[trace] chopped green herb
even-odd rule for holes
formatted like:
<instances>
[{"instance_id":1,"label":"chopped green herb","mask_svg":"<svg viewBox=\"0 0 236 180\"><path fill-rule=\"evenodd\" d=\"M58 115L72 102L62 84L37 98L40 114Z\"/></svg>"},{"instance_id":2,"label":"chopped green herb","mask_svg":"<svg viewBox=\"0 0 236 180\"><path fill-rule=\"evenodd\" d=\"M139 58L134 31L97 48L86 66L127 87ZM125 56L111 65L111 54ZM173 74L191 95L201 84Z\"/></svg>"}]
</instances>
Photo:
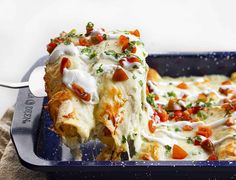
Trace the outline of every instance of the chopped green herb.
<instances>
[{"instance_id":1,"label":"chopped green herb","mask_svg":"<svg viewBox=\"0 0 236 180\"><path fill-rule=\"evenodd\" d=\"M167 110L168 114L170 118L174 117L174 112L170 111Z\"/></svg>"},{"instance_id":2,"label":"chopped green herb","mask_svg":"<svg viewBox=\"0 0 236 180\"><path fill-rule=\"evenodd\" d=\"M96 57L97 55L97 54L94 50L93 53L90 54L89 58L92 59Z\"/></svg>"},{"instance_id":3,"label":"chopped green herb","mask_svg":"<svg viewBox=\"0 0 236 180\"><path fill-rule=\"evenodd\" d=\"M138 78L134 75L131 77L134 79Z\"/></svg>"},{"instance_id":4,"label":"chopped green herb","mask_svg":"<svg viewBox=\"0 0 236 180\"><path fill-rule=\"evenodd\" d=\"M192 107L192 103L190 103L186 105L186 108L191 108Z\"/></svg>"},{"instance_id":5,"label":"chopped green herb","mask_svg":"<svg viewBox=\"0 0 236 180\"><path fill-rule=\"evenodd\" d=\"M97 56L97 54L95 50L94 51L91 47L87 47L83 49L82 48L81 53L86 55L90 58L88 59L92 59Z\"/></svg>"},{"instance_id":6,"label":"chopped green herb","mask_svg":"<svg viewBox=\"0 0 236 180\"><path fill-rule=\"evenodd\" d=\"M196 136L195 135L194 140L196 140L200 142L202 141L202 138L200 136Z\"/></svg>"},{"instance_id":7,"label":"chopped green herb","mask_svg":"<svg viewBox=\"0 0 236 180\"><path fill-rule=\"evenodd\" d=\"M236 139L236 135L233 135L233 138Z\"/></svg>"},{"instance_id":8,"label":"chopped green herb","mask_svg":"<svg viewBox=\"0 0 236 180\"><path fill-rule=\"evenodd\" d=\"M210 108L211 106L212 108L213 102L212 104L213 99L211 98L210 97L209 101L205 102L204 101L200 99L196 101L197 106L206 107Z\"/></svg>"},{"instance_id":9,"label":"chopped green herb","mask_svg":"<svg viewBox=\"0 0 236 180\"><path fill-rule=\"evenodd\" d=\"M142 88L143 85L143 81L141 80L139 80L139 83Z\"/></svg>"},{"instance_id":10,"label":"chopped green herb","mask_svg":"<svg viewBox=\"0 0 236 180\"><path fill-rule=\"evenodd\" d=\"M204 120L205 120L209 117L202 111L198 111L197 116L198 117Z\"/></svg>"},{"instance_id":11,"label":"chopped green herb","mask_svg":"<svg viewBox=\"0 0 236 180\"><path fill-rule=\"evenodd\" d=\"M166 153L170 153L172 148L171 146L167 145L164 146L166 150Z\"/></svg>"},{"instance_id":12,"label":"chopped green herb","mask_svg":"<svg viewBox=\"0 0 236 180\"><path fill-rule=\"evenodd\" d=\"M187 138L187 143L189 144L193 144L193 139L190 137Z\"/></svg>"},{"instance_id":13,"label":"chopped green herb","mask_svg":"<svg viewBox=\"0 0 236 180\"><path fill-rule=\"evenodd\" d=\"M107 35L105 34L103 34L103 39L106 40L107 40Z\"/></svg>"},{"instance_id":14,"label":"chopped green herb","mask_svg":"<svg viewBox=\"0 0 236 180\"><path fill-rule=\"evenodd\" d=\"M127 140L125 136L123 134L121 143L123 144L127 142Z\"/></svg>"},{"instance_id":15,"label":"chopped green herb","mask_svg":"<svg viewBox=\"0 0 236 180\"><path fill-rule=\"evenodd\" d=\"M142 45L144 46L144 43L140 41L134 41L136 45L139 45L137 46Z\"/></svg>"},{"instance_id":16,"label":"chopped green herb","mask_svg":"<svg viewBox=\"0 0 236 180\"><path fill-rule=\"evenodd\" d=\"M109 51L105 51L104 53L109 56L112 56L116 59L118 59L124 56L124 53L118 53L113 50L107 50Z\"/></svg>"},{"instance_id":17,"label":"chopped green herb","mask_svg":"<svg viewBox=\"0 0 236 180\"><path fill-rule=\"evenodd\" d=\"M167 95L170 97L176 97L176 95L172 90L171 92L167 92Z\"/></svg>"},{"instance_id":18,"label":"chopped green herb","mask_svg":"<svg viewBox=\"0 0 236 180\"><path fill-rule=\"evenodd\" d=\"M77 32L76 29L73 29L65 36L70 37L75 37Z\"/></svg>"},{"instance_id":19,"label":"chopped green herb","mask_svg":"<svg viewBox=\"0 0 236 180\"><path fill-rule=\"evenodd\" d=\"M102 63L96 71L97 75L99 73L101 73L105 70L102 69L103 64Z\"/></svg>"},{"instance_id":20,"label":"chopped green herb","mask_svg":"<svg viewBox=\"0 0 236 180\"><path fill-rule=\"evenodd\" d=\"M66 40L65 38L64 44L67 45L71 44L71 41L68 37Z\"/></svg>"},{"instance_id":21,"label":"chopped green herb","mask_svg":"<svg viewBox=\"0 0 236 180\"><path fill-rule=\"evenodd\" d=\"M175 132L179 132L180 130L177 126L175 129Z\"/></svg>"},{"instance_id":22,"label":"chopped green herb","mask_svg":"<svg viewBox=\"0 0 236 180\"><path fill-rule=\"evenodd\" d=\"M146 57L148 55L144 52L143 51L143 56Z\"/></svg>"},{"instance_id":23,"label":"chopped green herb","mask_svg":"<svg viewBox=\"0 0 236 180\"><path fill-rule=\"evenodd\" d=\"M150 104L156 111L157 107L154 100L155 99L155 95L151 93L147 95L146 99L149 104Z\"/></svg>"}]
</instances>

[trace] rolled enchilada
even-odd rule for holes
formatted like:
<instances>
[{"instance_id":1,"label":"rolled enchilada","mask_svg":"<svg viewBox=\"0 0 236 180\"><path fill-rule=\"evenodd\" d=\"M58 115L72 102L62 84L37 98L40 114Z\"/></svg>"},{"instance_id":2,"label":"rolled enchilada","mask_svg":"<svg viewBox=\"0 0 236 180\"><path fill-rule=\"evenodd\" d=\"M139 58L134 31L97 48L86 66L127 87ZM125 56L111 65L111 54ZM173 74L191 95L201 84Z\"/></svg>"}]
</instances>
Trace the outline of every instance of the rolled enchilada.
<instances>
[{"instance_id":1,"label":"rolled enchilada","mask_svg":"<svg viewBox=\"0 0 236 180\"><path fill-rule=\"evenodd\" d=\"M148 67L145 60L147 56L143 43L140 39L140 34L138 30L130 31L107 31L101 28L95 28L92 23L87 23L85 34L79 34L74 30L62 33L48 44L49 59L46 66L45 85L49 100L48 109L53 120L54 131L59 134L71 149L76 149L82 143L97 138L106 146L98 156L97 160L120 160L125 153L128 160L200 160L235 159L235 142L236 132L235 128L236 110L236 75L232 74L231 79L221 75L212 75L201 77L182 77L176 78L160 77L156 71Z\"/></svg>"}]
</instances>

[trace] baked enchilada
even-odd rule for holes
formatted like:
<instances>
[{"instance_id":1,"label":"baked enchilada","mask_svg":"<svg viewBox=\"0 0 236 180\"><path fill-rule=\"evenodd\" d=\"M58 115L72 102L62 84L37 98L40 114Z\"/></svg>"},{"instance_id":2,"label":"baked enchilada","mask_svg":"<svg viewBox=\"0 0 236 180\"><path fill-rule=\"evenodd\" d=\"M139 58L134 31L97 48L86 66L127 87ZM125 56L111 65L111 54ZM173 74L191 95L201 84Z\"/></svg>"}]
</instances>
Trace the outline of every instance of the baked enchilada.
<instances>
[{"instance_id":1,"label":"baked enchilada","mask_svg":"<svg viewBox=\"0 0 236 180\"><path fill-rule=\"evenodd\" d=\"M87 23L85 34L80 34L73 30L67 33L63 32L48 44L47 49L50 55L45 70L45 86L49 101L48 108L54 124L53 130L62 137L64 143L74 151L78 152L80 144L93 139L98 139L104 144L104 148L97 157L98 160L121 160L125 153L126 159L135 160L234 160L236 156L236 128L235 124L236 114L236 73L230 78L220 75L212 75L200 77L183 77L175 78L159 76L156 70L149 68L145 60L147 55L138 30L128 31L107 31L102 28L95 28L92 23Z\"/></svg>"}]
</instances>

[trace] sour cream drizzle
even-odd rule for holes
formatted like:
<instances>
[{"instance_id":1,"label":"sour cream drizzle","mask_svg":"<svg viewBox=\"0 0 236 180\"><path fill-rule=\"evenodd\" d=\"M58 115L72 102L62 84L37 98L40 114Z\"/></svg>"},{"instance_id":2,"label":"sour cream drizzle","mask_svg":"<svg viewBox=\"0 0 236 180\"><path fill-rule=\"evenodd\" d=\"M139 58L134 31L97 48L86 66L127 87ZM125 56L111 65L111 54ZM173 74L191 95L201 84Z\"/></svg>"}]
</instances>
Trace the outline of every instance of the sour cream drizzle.
<instances>
[{"instance_id":1,"label":"sour cream drizzle","mask_svg":"<svg viewBox=\"0 0 236 180\"><path fill-rule=\"evenodd\" d=\"M52 53L49 58L49 63L55 63L59 58L59 57L63 55L76 56L78 55L78 50L76 46L75 47L73 43L72 43L68 45L66 45L62 43L63 44L60 44L56 47Z\"/></svg>"},{"instance_id":2,"label":"sour cream drizzle","mask_svg":"<svg viewBox=\"0 0 236 180\"><path fill-rule=\"evenodd\" d=\"M172 145L178 142L176 140L169 137L168 136L158 137L153 136L149 135L143 131L142 132L142 136L146 139L150 141L154 141L159 143L164 146L165 145Z\"/></svg>"},{"instance_id":3,"label":"sour cream drizzle","mask_svg":"<svg viewBox=\"0 0 236 180\"><path fill-rule=\"evenodd\" d=\"M92 76L87 72L81 69L74 69L70 70L66 68L65 68L63 72L63 82L68 88L72 89L72 84L75 83L82 87L86 92L92 95L92 97L89 103L93 104L97 104L99 101L99 97L98 97L96 81L94 77Z\"/></svg>"}]
</instances>

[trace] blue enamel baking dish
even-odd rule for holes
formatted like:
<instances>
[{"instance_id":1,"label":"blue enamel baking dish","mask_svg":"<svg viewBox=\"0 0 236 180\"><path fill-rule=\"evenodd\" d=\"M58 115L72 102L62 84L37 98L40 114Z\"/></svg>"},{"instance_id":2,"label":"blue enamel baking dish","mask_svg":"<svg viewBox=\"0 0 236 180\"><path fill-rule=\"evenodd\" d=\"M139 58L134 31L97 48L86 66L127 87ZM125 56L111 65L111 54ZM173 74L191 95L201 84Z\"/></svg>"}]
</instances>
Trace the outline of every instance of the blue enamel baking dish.
<instances>
[{"instance_id":1,"label":"blue enamel baking dish","mask_svg":"<svg viewBox=\"0 0 236 180\"><path fill-rule=\"evenodd\" d=\"M84 157L82 161L75 161L72 156L69 149L61 143L60 138L54 133L50 129L52 122L47 111L44 107L47 102L47 98L37 98L32 95L27 87L19 90L16 106L11 128L11 136L21 163L26 167L33 170L46 172L49 179L73 179L79 177L80 179L105 178L119 179L124 178L138 179L173 178L191 179L198 178L216 179L214 178L232 179L236 179L236 161L158 161L154 162L142 161L95 161L94 156L99 153L102 145L97 142L89 142L81 147ZM223 74L229 76L232 72L236 71L236 52L204 52L202 53L162 53L150 55L147 60L150 67L157 69L161 76L172 76L172 77L193 75L198 76L208 74ZM43 65L47 57L45 56L37 61L35 65L28 71L22 80L27 81L32 70L39 65Z\"/></svg>"}]
</instances>

